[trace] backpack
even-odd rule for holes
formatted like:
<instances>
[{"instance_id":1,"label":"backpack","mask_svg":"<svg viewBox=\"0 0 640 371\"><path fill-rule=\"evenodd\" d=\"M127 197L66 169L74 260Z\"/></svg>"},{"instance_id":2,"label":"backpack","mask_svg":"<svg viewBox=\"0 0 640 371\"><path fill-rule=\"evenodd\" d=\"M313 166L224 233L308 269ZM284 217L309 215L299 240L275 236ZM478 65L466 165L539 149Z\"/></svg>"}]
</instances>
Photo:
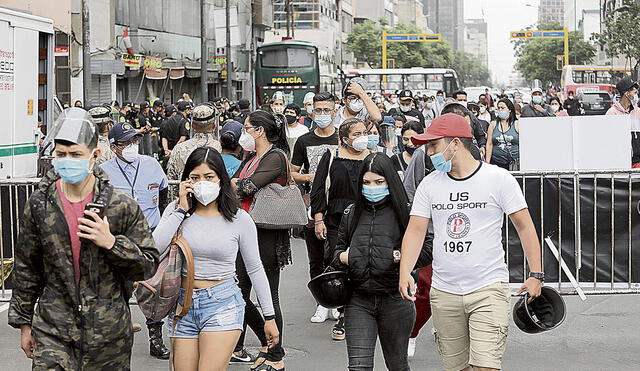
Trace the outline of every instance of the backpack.
<instances>
[{"instance_id":1,"label":"backpack","mask_svg":"<svg viewBox=\"0 0 640 371\"><path fill-rule=\"evenodd\" d=\"M178 237L181 230L179 230L166 250L160 258L159 266L154 276L145 281L135 282L134 293L139 306L145 317L157 321L164 319L175 309L177 319L184 317L188 312L191 306L194 281L194 261L192 253L186 240L182 236ZM184 304L179 309L178 302L181 285L181 273L183 264L187 264L187 287L184 287L185 291Z\"/></svg>"}]
</instances>

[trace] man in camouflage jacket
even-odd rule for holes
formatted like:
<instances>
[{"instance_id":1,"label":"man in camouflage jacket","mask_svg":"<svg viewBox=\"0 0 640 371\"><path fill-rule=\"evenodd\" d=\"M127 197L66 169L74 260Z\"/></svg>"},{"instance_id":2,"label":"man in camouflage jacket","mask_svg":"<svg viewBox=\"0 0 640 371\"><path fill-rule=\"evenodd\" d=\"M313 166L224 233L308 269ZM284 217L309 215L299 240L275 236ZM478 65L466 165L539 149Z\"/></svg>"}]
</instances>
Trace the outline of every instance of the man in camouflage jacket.
<instances>
[{"instance_id":1,"label":"man in camouflage jacket","mask_svg":"<svg viewBox=\"0 0 640 371\"><path fill-rule=\"evenodd\" d=\"M30 324L33 341L33 370L129 370L133 340L130 311L128 305L130 294L125 288L125 282L144 280L152 276L157 269L158 255L151 233L144 216L136 202L124 193L111 187L105 173L96 165L92 171L96 179L93 202L104 203L110 232L116 239L111 249L102 248L87 240L82 240L80 259L80 280L76 286L69 232L63 211L62 202L54 184L61 177L52 170L41 180L25 207L16 247L14 277L17 287L13 290L8 317L10 326L20 328Z\"/></svg>"}]
</instances>

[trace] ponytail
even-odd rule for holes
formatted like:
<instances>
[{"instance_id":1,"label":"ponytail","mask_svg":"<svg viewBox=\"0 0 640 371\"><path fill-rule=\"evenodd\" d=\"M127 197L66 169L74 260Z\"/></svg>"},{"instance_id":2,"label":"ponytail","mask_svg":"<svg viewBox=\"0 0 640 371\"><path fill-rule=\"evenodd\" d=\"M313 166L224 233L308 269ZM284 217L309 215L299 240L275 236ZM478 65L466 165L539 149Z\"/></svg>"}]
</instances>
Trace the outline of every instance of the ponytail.
<instances>
[{"instance_id":1,"label":"ponytail","mask_svg":"<svg viewBox=\"0 0 640 371\"><path fill-rule=\"evenodd\" d=\"M248 119L251 124L255 127L261 127L264 129L267 140L275 146L285 152L288 156L290 153L290 149L288 144L286 135L287 125L286 118L281 114L273 114L269 112L261 110L257 110L249 114Z\"/></svg>"}]
</instances>

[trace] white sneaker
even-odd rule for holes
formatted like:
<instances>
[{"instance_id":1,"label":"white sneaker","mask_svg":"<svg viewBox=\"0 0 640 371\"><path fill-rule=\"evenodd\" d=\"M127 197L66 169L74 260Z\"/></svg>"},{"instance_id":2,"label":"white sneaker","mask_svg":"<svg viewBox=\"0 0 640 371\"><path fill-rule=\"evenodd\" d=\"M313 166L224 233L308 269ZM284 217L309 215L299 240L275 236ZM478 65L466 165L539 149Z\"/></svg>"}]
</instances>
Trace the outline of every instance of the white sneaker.
<instances>
[{"instance_id":1,"label":"white sneaker","mask_svg":"<svg viewBox=\"0 0 640 371\"><path fill-rule=\"evenodd\" d=\"M408 358L412 358L414 356L416 347L416 338L409 338L409 340L407 352Z\"/></svg>"},{"instance_id":2,"label":"white sneaker","mask_svg":"<svg viewBox=\"0 0 640 371\"><path fill-rule=\"evenodd\" d=\"M318 305L315 314L311 317L310 321L313 323L321 323L327 320L329 316L329 309L326 308L322 306Z\"/></svg>"},{"instance_id":3,"label":"white sneaker","mask_svg":"<svg viewBox=\"0 0 640 371\"><path fill-rule=\"evenodd\" d=\"M331 310L331 315L334 320L338 320L340 315L340 313L337 308Z\"/></svg>"}]
</instances>

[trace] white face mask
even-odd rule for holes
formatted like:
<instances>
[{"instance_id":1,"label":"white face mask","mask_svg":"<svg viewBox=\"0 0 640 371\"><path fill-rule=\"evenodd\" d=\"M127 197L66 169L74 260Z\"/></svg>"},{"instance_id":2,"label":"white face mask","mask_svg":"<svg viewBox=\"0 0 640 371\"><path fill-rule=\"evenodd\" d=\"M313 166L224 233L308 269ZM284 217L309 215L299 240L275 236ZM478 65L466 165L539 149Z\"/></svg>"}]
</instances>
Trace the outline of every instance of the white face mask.
<instances>
[{"instance_id":1,"label":"white face mask","mask_svg":"<svg viewBox=\"0 0 640 371\"><path fill-rule=\"evenodd\" d=\"M245 132L241 134L241 136L238 142L241 147L246 151L251 152L255 151L255 140L249 133Z\"/></svg>"},{"instance_id":2,"label":"white face mask","mask_svg":"<svg viewBox=\"0 0 640 371\"><path fill-rule=\"evenodd\" d=\"M351 145L353 149L359 152L366 150L368 147L368 136L364 135L366 136L361 136L353 140L352 145Z\"/></svg>"},{"instance_id":3,"label":"white face mask","mask_svg":"<svg viewBox=\"0 0 640 371\"><path fill-rule=\"evenodd\" d=\"M197 201L204 206L206 206L217 199L220 191L220 187L218 183L207 181L199 181L193 185L193 194Z\"/></svg>"},{"instance_id":4,"label":"white face mask","mask_svg":"<svg viewBox=\"0 0 640 371\"><path fill-rule=\"evenodd\" d=\"M397 136L401 136L402 134L402 129L400 128L396 128L395 131L395 135Z\"/></svg>"},{"instance_id":5,"label":"white face mask","mask_svg":"<svg viewBox=\"0 0 640 371\"><path fill-rule=\"evenodd\" d=\"M553 105L552 103L551 108L553 112L557 112L559 109L559 105Z\"/></svg>"},{"instance_id":6,"label":"white face mask","mask_svg":"<svg viewBox=\"0 0 640 371\"><path fill-rule=\"evenodd\" d=\"M364 105L363 101L359 99L358 99L351 101L349 104L349 108L354 112L359 112L363 109Z\"/></svg>"},{"instance_id":7,"label":"white face mask","mask_svg":"<svg viewBox=\"0 0 640 371\"><path fill-rule=\"evenodd\" d=\"M131 163L135 161L135 159L137 159L139 155L139 145L137 144L130 144L130 145L124 148L121 153L122 158L127 162Z\"/></svg>"},{"instance_id":8,"label":"white face mask","mask_svg":"<svg viewBox=\"0 0 640 371\"><path fill-rule=\"evenodd\" d=\"M480 113L485 113L486 111L486 107L481 106L480 109Z\"/></svg>"},{"instance_id":9,"label":"white face mask","mask_svg":"<svg viewBox=\"0 0 640 371\"><path fill-rule=\"evenodd\" d=\"M274 113L281 114L284 112L284 106L278 105L271 106Z\"/></svg>"},{"instance_id":10,"label":"white face mask","mask_svg":"<svg viewBox=\"0 0 640 371\"><path fill-rule=\"evenodd\" d=\"M467 101L459 101L455 102L458 103L465 107L466 109L467 107Z\"/></svg>"}]
</instances>

